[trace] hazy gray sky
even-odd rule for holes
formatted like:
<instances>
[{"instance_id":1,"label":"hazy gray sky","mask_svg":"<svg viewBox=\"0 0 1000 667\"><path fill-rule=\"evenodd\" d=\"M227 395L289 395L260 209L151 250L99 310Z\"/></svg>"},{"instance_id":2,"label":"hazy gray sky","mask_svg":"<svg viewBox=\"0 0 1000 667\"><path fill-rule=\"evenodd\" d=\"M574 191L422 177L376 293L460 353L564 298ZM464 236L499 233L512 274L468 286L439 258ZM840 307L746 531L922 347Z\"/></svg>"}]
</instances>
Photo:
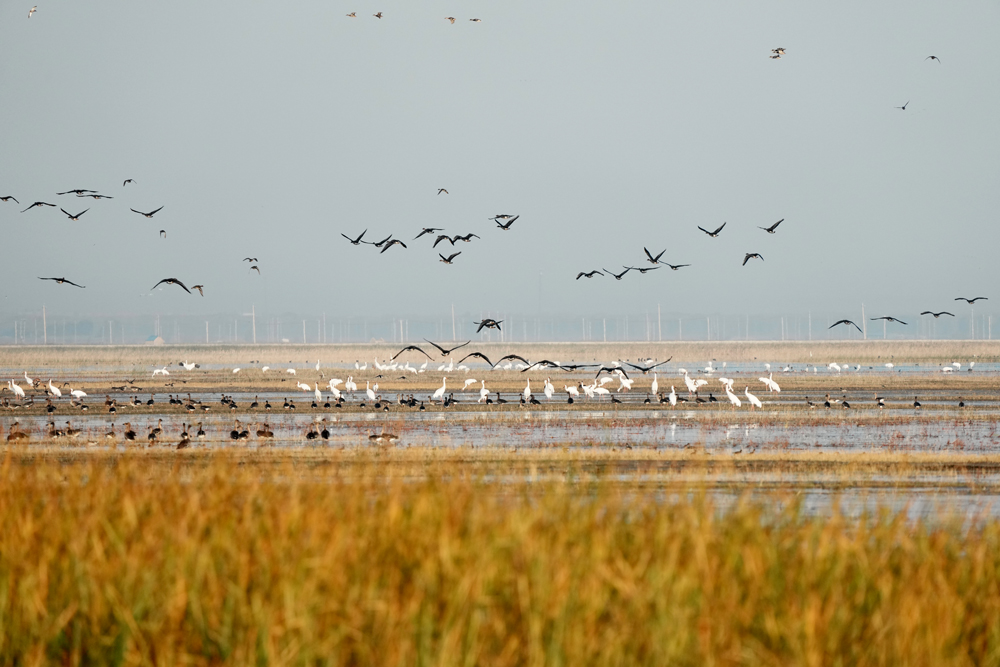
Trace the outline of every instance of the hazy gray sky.
<instances>
[{"instance_id":1,"label":"hazy gray sky","mask_svg":"<svg viewBox=\"0 0 1000 667\"><path fill-rule=\"evenodd\" d=\"M48 306L49 313L213 313L246 309L398 316L459 310L534 311L540 295L549 313L591 315L654 308L693 313L859 312L907 317L923 309L955 309L954 296L989 296L982 313L1000 306L996 275L1000 201L1000 5L994 2L659 2L637 3L345 0L287 3L213 1L64 3L30 0L0 9L0 193L21 201L0 204L3 251L2 313ZM477 235L450 267L439 262L430 237L412 240L424 225ZM575 281L577 271L643 265L643 246L689 268ZM409 245L384 253L343 240L366 229L372 241L393 234ZM165 276L205 285L205 298L172 287L148 293ZM54 208L19 211L38 199L88 213L76 224ZM69 188L91 188L116 198L102 201L54 195ZM499 213L521 214L510 232L501 232L487 218ZM85 291L38 280L35 276L63 276L87 286ZM760 252L766 261L740 266L745 252ZM128 211L165 207L152 221ZM247 273L247 255L258 257L262 275ZM727 223L716 240L697 231ZM756 229L786 219L774 236ZM781 46L788 55L771 61L768 50Z\"/></svg>"}]
</instances>

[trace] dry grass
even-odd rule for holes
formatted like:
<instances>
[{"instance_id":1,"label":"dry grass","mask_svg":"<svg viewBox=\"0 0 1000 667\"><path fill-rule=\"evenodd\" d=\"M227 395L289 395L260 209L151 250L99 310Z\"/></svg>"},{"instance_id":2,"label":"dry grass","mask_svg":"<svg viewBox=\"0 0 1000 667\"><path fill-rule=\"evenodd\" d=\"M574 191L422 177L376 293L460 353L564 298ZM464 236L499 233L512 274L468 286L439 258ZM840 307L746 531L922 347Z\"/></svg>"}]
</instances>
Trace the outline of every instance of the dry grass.
<instances>
[{"instance_id":1,"label":"dry grass","mask_svg":"<svg viewBox=\"0 0 1000 667\"><path fill-rule=\"evenodd\" d=\"M0 473L0 657L4 664L462 664L651 664L703 665L869 664L986 665L1000 662L1000 524L991 519L963 528L959 522L911 523L899 516L809 518L792 496L769 496L766 502L744 500L722 512L698 491L678 502L598 483L555 481L499 484L475 475L382 476L373 454L368 474L343 475L340 467L283 458L269 467L267 457L187 456L175 462L164 456L109 455L71 463L54 457L9 455Z\"/></svg>"}]
</instances>

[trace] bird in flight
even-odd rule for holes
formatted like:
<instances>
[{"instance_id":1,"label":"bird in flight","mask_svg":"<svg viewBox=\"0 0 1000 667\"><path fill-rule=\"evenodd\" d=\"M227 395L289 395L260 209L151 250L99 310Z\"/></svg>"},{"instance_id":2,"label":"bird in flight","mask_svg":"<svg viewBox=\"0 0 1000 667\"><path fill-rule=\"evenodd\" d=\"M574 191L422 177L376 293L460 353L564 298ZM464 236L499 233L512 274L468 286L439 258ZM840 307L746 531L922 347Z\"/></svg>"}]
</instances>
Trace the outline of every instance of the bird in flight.
<instances>
[{"instance_id":1,"label":"bird in flight","mask_svg":"<svg viewBox=\"0 0 1000 667\"><path fill-rule=\"evenodd\" d=\"M605 268L604 272L612 276L617 280L622 280L623 276L632 268L630 267L625 267L625 269L621 274L616 274L610 271Z\"/></svg>"},{"instance_id":2,"label":"bird in flight","mask_svg":"<svg viewBox=\"0 0 1000 667\"><path fill-rule=\"evenodd\" d=\"M425 355L429 359L434 360L423 349L418 346L414 345L409 346L405 347L398 352L390 360L390 362L394 360L403 353L409 350L413 350L418 351Z\"/></svg>"},{"instance_id":3,"label":"bird in flight","mask_svg":"<svg viewBox=\"0 0 1000 667\"><path fill-rule=\"evenodd\" d=\"M934 60L940 63L941 63L940 59L936 56L932 55L930 55L926 57L925 60L930 59Z\"/></svg>"},{"instance_id":4,"label":"bird in flight","mask_svg":"<svg viewBox=\"0 0 1000 667\"><path fill-rule=\"evenodd\" d=\"M472 352L461 359L458 363L460 364L469 358L473 357L477 357L483 360L491 366L494 365L488 357L482 353L478 352Z\"/></svg>"},{"instance_id":5,"label":"bird in flight","mask_svg":"<svg viewBox=\"0 0 1000 667\"><path fill-rule=\"evenodd\" d=\"M642 372L642 374L646 374L656 368L669 362L672 358L672 356L666 360L647 367L642 366L633 364L626 362L626 366L627 365L633 368Z\"/></svg>"},{"instance_id":6,"label":"bird in flight","mask_svg":"<svg viewBox=\"0 0 1000 667\"><path fill-rule=\"evenodd\" d=\"M488 219L496 221L501 220L505 220L515 217L509 214L499 214L491 218Z\"/></svg>"},{"instance_id":7,"label":"bird in flight","mask_svg":"<svg viewBox=\"0 0 1000 667\"><path fill-rule=\"evenodd\" d=\"M73 189L75 190L64 191L66 192L55 193L58 195L74 194L79 195L87 193L96 193L97 191L82 189Z\"/></svg>"},{"instance_id":8,"label":"bird in flight","mask_svg":"<svg viewBox=\"0 0 1000 667\"><path fill-rule=\"evenodd\" d=\"M499 228L505 231L509 231L511 226L519 217L519 215L509 219L509 221L505 224L501 224L498 219L496 222Z\"/></svg>"},{"instance_id":9,"label":"bird in flight","mask_svg":"<svg viewBox=\"0 0 1000 667\"><path fill-rule=\"evenodd\" d=\"M60 208L61 211L72 221L79 221L80 216L89 211L89 208L75 215L71 214L64 209Z\"/></svg>"},{"instance_id":10,"label":"bird in flight","mask_svg":"<svg viewBox=\"0 0 1000 667\"><path fill-rule=\"evenodd\" d=\"M439 345L427 339L423 339L427 342L436 348L441 352L442 357L445 357L452 353L453 351L461 348L471 343L471 341L468 341L465 343L449 349L446 349Z\"/></svg>"},{"instance_id":11,"label":"bird in flight","mask_svg":"<svg viewBox=\"0 0 1000 667\"><path fill-rule=\"evenodd\" d=\"M252 265L249 270L256 270L258 274L259 275L260 275L260 271L258 266L255 264L256 265Z\"/></svg>"},{"instance_id":12,"label":"bird in flight","mask_svg":"<svg viewBox=\"0 0 1000 667\"><path fill-rule=\"evenodd\" d=\"M910 102L909 101L903 105L898 107L893 107L895 108L903 110L906 110L906 108Z\"/></svg>"},{"instance_id":13,"label":"bird in flight","mask_svg":"<svg viewBox=\"0 0 1000 667\"><path fill-rule=\"evenodd\" d=\"M661 252L654 257L647 248L643 247L644 251L646 255L647 261L652 264L658 264L662 256L665 252L665 250Z\"/></svg>"},{"instance_id":14,"label":"bird in flight","mask_svg":"<svg viewBox=\"0 0 1000 667\"><path fill-rule=\"evenodd\" d=\"M899 323L903 325L907 325L907 323L900 320L896 318L889 316L885 316L881 317L877 317L869 318L873 321L882 320L889 322L894 322Z\"/></svg>"},{"instance_id":15,"label":"bird in flight","mask_svg":"<svg viewBox=\"0 0 1000 667\"><path fill-rule=\"evenodd\" d=\"M834 327L842 324L847 325L851 325L855 327L858 331L863 333L861 328L857 324L850 320L844 319L838 321L831 325L828 329L832 329Z\"/></svg>"},{"instance_id":16,"label":"bird in flight","mask_svg":"<svg viewBox=\"0 0 1000 667\"><path fill-rule=\"evenodd\" d=\"M59 284L67 284L75 286L79 288L85 288L85 286L79 285L68 280L64 278L47 278L39 277L39 279L44 280L49 280L54 281Z\"/></svg>"},{"instance_id":17,"label":"bird in flight","mask_svg":"<svg viewBox=\"0 0 1000 667\"><path fill-rule=\"evenodd\" d=\"M718 237L720 233L727 223L725 221L720 227L713 231L709 231L699 226L698 225L698 229L699 229L713 238Z\"/></svg>"},{"instance_id":18,"label":"bird in flight","mask_svg":"<svg viewBox=\"0 0 1000 667\"><path fill-rule=\"evenodd\" d=\"M105 199L111 199L115 197L103 195L95 193L91 193L89 194L77 194L76 197L88 197L92 198L96 200Z\"/></svg>"},{"instance_id":19,"label":"bird in flight","mask_svg":"<svg viewBox=\"0 0 1000 667\"><path fill-rule=\"evenodd\" d=\"M29 20L32 16L37 10L37 6L33 6L33 7L29 10L28 15Z\"/></svg>"},{"instance_id":20,"label":"bird in flight","mask_svg":"<svg viewBox=\"0 0 1000 667\"><path fill-rule=\"evenodd\" d=\"M781 223L785 219L781 219L769 227L758 227L773 235L776 229Z\"/></svg>"},{"instance_id":21,"label":"bird in flight","mask_svg":"<svg viewBox=\"0 0 1000 667\"><path fill-rule=\"evenodd\" d=\"M454 259L458 255L462 252L456 252L446 258L439 253L440 261L446 264L452 264Z\"/></svg>"},{"instance_id":22,"label":"bird in flight","mask_svg":"<svg viewBox=\"0 0 1000 667\"><path fill-rule=\"evenodd\" d=\"M478 333L484 328L502 330L500 326L503 320L498 321L490 318L486 318L479 322L473 322L478 325L477 332Z\"/></svg>"},{"instance_id":23,"label":"bird in flight","mask_svg":"<svg viewBox=\"0 0 1000 667\"><path fill-rule=\"evenodd\" d=\"M1 198L0 196L0 201L5 202L12 200L16 203L20 204L18 200L12 196L2 196Z\"/></svg>"},{"instance_id":24,"label":"bird in flight","mask_svg":"<svg viewBox=\"0 0 1000 667\"><path fill-rule=\"evenodd\" d=\"M348 17L356 18L356 12L352 12L346 15Z\"/></svg>"},{"instance_id":25,"label":"bird in flight","mask_svg":"<svg viewBox=\"0 0 1000 667\"><path fill-rule=\"evenodd\" d=\"M423 228L421 232L419 233L417 237L414 237L414 240L418 239L422 236L426 234L432 234L439 231L443 231L443 229L437 228Z\"/></svg>"},{"instance_id":26,"label":"bird in flight","mask_svg":"<svg viewBox=\"0 0 1000 667\"><path fill-rule=\"evenodd\" d=\"M924 311L919 314L924 315L930 314L936 319L943 315L948 315L954 317L954 314L946 311L937 312L937 313L930 311Z\"/></svg>"},{"instance_id":27,"label":"bird in flight","mask_svg":"<svg viewBox=\"0 0 1000 667\"><path fill-rule=\"evenodd\" d=\"M589 272L581 272L577 274L576 280L578 280L582 277L591 278L595 275L599 275L604 276L604 273L598 270L593 270Z\"/></svg>"},{"instance_id":28,"label":"bird in flight","mask_svg":"<svg viewBox=\"0 0 1000 667\"><path fill-rule=\"evenodd\" d=\"M481 19L477 18L472 18L468 20L472 22L481 22Z\"/></svg>"},{"instance_id":29,"label":"bird in flight","mask_svg":"<svg viewBox=\"0 0 1000 667\"><path fill-rule=\"evenodd\" d=\"M432 247L436 247L440 242L444 241L448 241L452 245L454 245L454 241L447 235L439 235L436 240Z\"/></svg>"},{"instance_id":30,"label":"bird in flight","mask_svg":"<svg viewBox=\"0 0 1000 667\"><path fill-rule=\"evenodd\" d=\"M162 229L161 228L160 233L161 238L166 238L166 231Z\"/></svg>"},{"instance_id":31,"label":"bird in flight","mask_svg":"<svg viewBox=\"0 0 1000 667\"><path fill-rule=\"evenodd\" d=\"M408 248L401 240L397 239L392 239L384 246L380 252L380 254L383 253L393 246L398 244L404 248Z\"/></svg>"},{"instance_id":32,"label":"bird in flight","mask_svg":"<svg viewBox=\"0 0 1000 667\"><path fill-rule=\"evenodd\" d=\"M658 265L653 267L640 268L638 267L624 267L629 269L638 271L642 274L645 274L646 272L660 268Z\"/></svg>"},{"instance_id":33,"label":"bird in flight","mask_svg":"<svg viewBox=\"0 0 1000 667\"><path fill-rule=\"evenodd\" d=\"M471 242L471 238L475 237L478 239L482 238L473 233L469 233L463 236L457 235L452 238L452 244L460 240L464 242Z\"/></svg>"},{"instance_id":34,"label":"bird in flight","mask_svg":"<svg viewBox=\"0 0 1000 667\"><path fill-rule=\"evenodd\" d=\"M439 195L443 193L446 194L450 194L447 189L443 188L439 188L437 194Z\"/></svg>"},{"instance_id":35,"label":"bird in flight","mask_svg":"<svg viewBox=\"0 0 1000 667\"><path fill-rule=\"evenodd\" d=\"M200 285L193 285L191 289L193 289L198 290L201 296L204 296L203 289L203 285L198 284Z\"/></svg>"},{"instance_id":36,"label":"bird in flight","mask_svg":"<svg viewBox=\"0 0 1000 667\"><path fill-rule=\"evenodd\" d=\"M753 258L757 258L764 262L764 258L758 253L746 253L742 265L745 266L748 261Z\"/></svg>"},{"instance_id":37,"label":"bird in flight","mask_svg":"<svg viewBox=\"0 0 1000 667\"><path fill-rule=\"evenodd\" d=\"M258 259L256 258L245 257L243 261L247 261L253 263L259 262L258 261Z\"/></svg>"},{"instance_id":38,"label":"bird in flight","mask_svg":"<svg viewBox=\"0 0 1000 667\"><path fill-rule=\"evenodd\" d=\"M375 247L380 248L388 241L392 238L392 237L391 233L390 236L380 241L376 242L364 242L370 244L374 246Z\"/></svg>"},{"instance_id":39,"label":"bird in flight","mask_svg":"<svg viewBox=\"0 0 1000 667\"><path fill-rule=\"evenodd\" d=\"M139 211L135 209L130 209L132 211L144 216L144 217L151 218L165 206L161 206L161 207L152 211L147 213Z\"/></svg>"},{"instance_id":40,"label":"bird in flight","mask_svg":"<svg viewBox=\"0 0 1000 667\"><path fill-rule=\"evenodd\" d=\"M779 56L787 54L786 53L786 49L782 47L777 47L779 48L772 49L771 52Z\"/></svg>"},{"instance_id":41,"label":"bird in flight","mask_svg":"<svg viewBox=\"0 0 1000 667\"><path fill-rule=\"evenodd\" d=\"M455 17L445 17L445 20L449 20L451 24L454 24L456 20Z\"/></svg>"},{"instance_id":42,"label":"bird in flight","mask_svg":"<svg viewBox=\"0 0 1000 667\"><path fill-rule=\"evenodd\" d=\"M22 211L22 213L35 207L44 206L55 207L55 205L45 202L37 201Z\"/></svg>"},{"instance_id":43,"label":"bird in flight","mask_svg":"<svg viewBox=\"0 0 1000 667\"><path fill-rule=\"evenodd\" d=\"M176 279L172 278L167 278L160 281L151 288L151 291L157 287L161 284L174 284L179 286L183 289L188 293L191 294L190 290L180 281Z\"/></svg>"},{"instance_id":44,"label":"bird in flight","mask_svg":"<svg viewBox=\"0 0 1000 667\"><path fill-rule=\"evenodd\" d=\"M341 235L346 239L350 241L354 245L361 245L363 237L367 231L367 229L360 234L355 240L349 237L342 233Z\"/></svg>"},{"instance_id":45,"label":"bird in flight","mask_svg":"<svg viewBox=\"0 0 1000 667\"><path fill-rule=\"evenodd\" d=\"M123 182L123 187L130 183L133 183L134 185L135 181L133 179L129 178L130 179L125 179Z\"/></svg>"},{"instance_id":46,"label":"bird in flight","mask_svg":"<svg viewBox=\"0 0 1000 667\"><path fill-rule=\"evenodd\" d=\"M522 362L525 364L530 366L530 362L526 359L516 354L509 354L502 357L494 364L494 368L495 367L505 360L517 360Z\"/></svg>"},{"instance_id":47,"label":"bird in flight","mask_svg":"<svg viewBox=\"0 0 1000 667\"><path fill-rule=\"evenodd\" d=\"M979 300L988 300L988 297L976 297L971 299L962 297L954 299L957 301L961 300L966 302L971 305L972 304Z\"/></svg>"},{"instance_id":48,"label":"bird in flight","mask_svg":"<svg viewBox=\"0 0 1000 667\"><path fill-rule=\"evenodd\" d=\"M382 12L380 11L373 15L375 17L379 19L383 18L382 17Z\"/></svg>"},{"instance_id":49,"label":"bird in flight","mask_svg":"<svg viewBox=\"0 0 1000 667\"><path fill-rule=\"evenodd\" d=\"M680 268L691 266L689 264L675 265L670 264L665 262L660 263L667 266L671 269L676 271Z\"/></svg>"}]
</instances>

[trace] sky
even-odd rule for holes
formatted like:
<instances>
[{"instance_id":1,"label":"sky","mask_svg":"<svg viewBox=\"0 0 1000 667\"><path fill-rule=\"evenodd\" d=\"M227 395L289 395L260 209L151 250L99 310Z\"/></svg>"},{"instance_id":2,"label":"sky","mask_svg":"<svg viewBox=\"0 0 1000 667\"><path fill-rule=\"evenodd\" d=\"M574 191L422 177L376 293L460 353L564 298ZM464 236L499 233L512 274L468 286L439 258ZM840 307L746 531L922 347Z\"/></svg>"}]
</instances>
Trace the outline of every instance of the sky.
<instances>
[{"instance_id":1,"label":"sky","mask_svg":"<svg viewBox=\"0 0 1000 667\"><path fill-rule=\"evenodd\" d=\"M862 302L869 316L918 317L919 311L957 309L956 296L988 296L976 309L1000 314L995 256L1000 242L1000 85L1000 5L994 2L582 2L341 0L287 4L217 1L54 3L41 1L29 20L30 4L5 3L0 10L0 192L22 202L0 203L3 256L1 316L47 307L49 313L171 314L193 316L246 310L406 317L461 312L537 312L590 317L661 308L666 312L740 314L819 313L858 318ZM684 269L575 280L578 271L645 266L643 246ZM443 253L462 252L452 265L441 264L431 236L413 239L424 226L480 236ZM365 240L399 238L407 244L385 252L344 240L367 229ZM152 284L167 276L204 286L205 297ZM75 223L54 207L20 211L34 201L52 202L72 213L91 209ZM54 194L79 187L115 197L98 201ZM508 232L488 220L499 213L521 215ZM38 280L65 276L85 289ZM700 232L727 222L718 239ZM131 213L164 207L152 220ZM758 229L784 219L774 236ZM260 275L248 269L247 257L257 257ZM776 46L787 49L781 60L768 57ZM741 265L750 251L765 257Z\"/></svg>"}]
</instances>

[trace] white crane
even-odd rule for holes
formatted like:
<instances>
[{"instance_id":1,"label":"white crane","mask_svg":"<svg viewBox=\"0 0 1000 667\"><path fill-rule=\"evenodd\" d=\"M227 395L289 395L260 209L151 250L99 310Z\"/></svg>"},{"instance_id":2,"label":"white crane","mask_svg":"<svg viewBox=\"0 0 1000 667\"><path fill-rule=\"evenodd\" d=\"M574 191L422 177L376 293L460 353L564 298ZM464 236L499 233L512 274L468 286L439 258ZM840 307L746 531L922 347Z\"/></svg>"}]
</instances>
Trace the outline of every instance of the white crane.
<instances>
[{"instance_id":1,"label":"white crane","mask_svg":"<svg viewBox=\"0 0 1000 667\"><path fill-rule=\"evenodd\" d=\"M317 362L315 366L315 370L318 371L320 370L320 363L321 363L318 359Z\"/></svg>"},{"instance_id":2,"label":"white crane","mask_svg":"<svg viewBox=\"0 0 1000 667\"><path fill-rule=\"evenodd\" d=\"M595 386L592 390L592 394L599 397L605 395L610 395L611 392L607 389L603 387L597 387Z\"/></svg>"},{"instance_id":3,"label":"white crane","mask_svg":"<svg viewBox=\"0 0 1000 667\"><path fill-rule=\"evenodd\" d=\"M481 389L479 393L480 395L478 402L485 402L488 397L490 392L485 388L485 381L481 381Z\"/></svg>"},{"instance_id":4,"label":"white crane","mask_svg":"<svg viewBox=\"0 0 1000 667\"><path fill-rule=\"evenodd\" d=\"M425 373L428 362L424 362L419 368L418 373Z\"/></svg>"},{"instance_id":5,"label":"white crane","mask_svg":"<svg viewBox=\"0 0 1000 667\"><path fill-rule=\"evenodd\" d=\"M317 383L314 388L314 394L316 402L318 403L322 401L322 394L319 383Z\"/></svg>"},{"instance_id":6,"label":"white crane","mask_svg":"<svg viewBox=\"0 0 1000 667\"><path fill-rule=\"evenodd\" d=\"M658 385L658 380L657 375L654 371L654 379L651 386L651 391L654 396L657 395L659 386Z\"/></svg>"},{"instance_id":7,"label":"white crane","mask_svg":"<svg viewBox=\"0 0 1000 667\"><path fill-rule=\"evenodd\" d=\"M780 393L781 390L779 385L773 380L773 373L766 377L761 377L757 379L764 384L770 392L776 392Z\"/></svg>"},{"instance_id":8,"label":"white crane","mask_svg":"<svg viewBox=\"0 0 1000 667\"><path fill-rule=\"evenodd\" d=\"M589 398L593 399L595 395L596 386L597 386L596 382L592 385L584 385L581 383L579 383L579 386Z\"/></svg>"},{"instance_id":9,"label":"white crane","mask_svg":"<svg viewBox=\"0 0 1000 667\"><path fill-rule=\"evenodd\" d=\"M733 379L725 378L719 378L719 382L729 391L731 392L734 381Z\"/></svg>"},{"instance_id":10,"label":"white crane","mask_svg":"<svg viewBox=\"0 0 1000 667\"><path fill-rule=\"evenodd\" d=\"M335 390L337 386L344 383L344 381L338 378L331 378L328 383L331 391Z\"/></svg>"},{"instance_id":11,"label":"white crane","mask_svg":"<svg viewBox=\"0 0 1000 667\"><path fill-rule=\"evenodd\" d=\"M48 385L49 390L54 396L58 398L62 396L62 392L56 387L52 383L50 378Z\"/></svg>"},{"instance_id":12,"label":"white crane","mask_svg":"<svg viewBox=\"0 0 1000 667\"><path fill-rule=\"evenodd\" d=\"M72 390L71 388L70 394L74 397L78 399L81 399L87 396L87 394L81 390Z\"/></svg>"},{"instance_id":13,"label":"white crane","mask_svg":"<svg viewBox=\"0 0 1000 667\"><path fill-rule=\"evenodd\" d=\"M579 393L578 388L564 385L564 389L569 396L575 397L579 397Z\"/></svg>"},{"instance_id":14,"label":"white crane","mask_svg":"<svg viewBox=\"0 0 1000 667\"><path fill-rule=\"evenodd\" d=\"M554 387L551 383L549 378L546 378L543 389L543 391L547 399L551 399L554 393Z\"/></svg>"},{"instance_id":15,"label":"white crane","mask_svg":"<svg viewBox=\"0 0 1000 667\"><path fill-rule=\"evenodd\" d=\"M838 373L841 372L842 368L840 365L835 362L831 362L828 366L828 369L834 370L838 372Z\"/></svg>"},{"instance_id":16,"label":"white crane","mask_svg":"<svg viewBox=\"0 0 1000 667\"><path fill-rule=\"evenodd\" d=\"M162 367L164 368L158 369L154 369L152 376L154 377L158 375L170 375L169 371L166 370L166 366Z\"/></svg>"},{"instance_id":17,"label":"white crane","mask_svg":"<svg viewBox=\"0 0 1000 667\"><path fill-rule=\"evenodd\" d=\"M297 381L296 384L297 388L303 391L312 391L312 387L306 383L302 383Z\"/></svg>"},{"instance_id":18,"label":"white crane","mask_svg":"<svg viewBox=\"0 0 1000 667\"><path fill-rule=\"evenodd\" d=\"M194 370L197 366L197 364L185 362L181 362L181 365L186 369L184 370L190 371Z\"/></svg>"},{"instance_id":19,"label":"white crane","mask_svg":"<svg viewBox=\"0 0 1000 667\"><path fill-rule=\"evenodd\" d=\"M736 407L740 407L741 403L740 399L731 391L731 384L726 384L725 388L727 396L731 403Z\"/></svg>"},{"instance_id":20,"label":"white crane","mask_svg":"<svg viewBox=\"0 0 1000 667\"><path fill-rule=\"evenodd\" d=\"M675 407L677 403L677 397L674 386L671 386L671 391L669 395L668 394L668 399L672 407Z\"/></svg>"},{"instance_id":21,"label":"white crane","mask_svg":"<svg viewBox=\"0 0 1000 667\"><path fill-rule=\"evenodd\" d=\"M432 394L431 398L432 402L434 400L440 399L443 397L446 390L446 383L447 377L444 377L442 381L442 386L439 388Z\"/></svg>"},{"instance_id":22,"label":"white crane","mask_svg":"<svg viewBox=\"0 0 1000 667\"><path fill-rule=\"evenodd\" d=\"M468 387L476 382L476 380L470 378L465 380L462 390L463 391L467 390Z\"/></svg>"},{"instance_id":23,"label":"white crane","mask_svg":"<svg viewBox=\"0 0 1000 667\"><path fill-rule=\"evenodd\" d=\"M529 401L531 397L530 378L528 378L526 386L523 392L523 396L525 401Z\"/></svg>"},{"instance_id":24,"label":"white crane","mask_svg":"<svg viewBox=\"0 0 1000 667\"><path fill-rule=\"evenodd\" d=\"M34 381L28 376L27 375L26 371L24 371L24 377L28 385L33 387L34 385Z\"/></svg>"},{"instance_id":25,"label":"white crane","mask_svg":"<svg viewBox=\"0 0 1000 667\"><path fill-rule=\"evenodd\" d=\"M20 398L25 398L25 393L23 389L16 384L13 380L8 380L9 386L15 395Z\"/></svg>"},{"instance_id":26,"label":"white crane","mask_svg":"<svg viewBox=\"0 0 1000 667\"><path fill-rule=\"evenodd\" d=\"M233 374L237 374L240 372L241 368L237 367L238 368L234 368L232 372Z\"/></svg>"},{"instance_id":27,"label":"white crane","mask_svg":"<svg viewBox=\"0 0 1000 667\"><path fill-rule=\"evenodd\" d=\"M762 404L760 400L754 395L750 393L747 386L744 391L746 398L751 402L751 409L755 408L762 408Z\"/></svg>"},{"instance_id":28,"label":"white crane","mask_svg":"<svg viewBox=\"0 0 1000 667\"><path fill-rule=\"evenodd\" d=\"M376 401L376 396L374 390L369 387L369 383L370 382L366 381L366 394L370 401Z\"/></svg>"},{"instance_id":29,"label":"white crane","mask_svg":"<svg viewBox=\"0 0 1000 667\"><path fill-rule=\"evenodd\" d=\"M617 391L620 392L623 390L630 391L633 383L635 379L629 379L624 377L624 375L619 375L619 379L620 385Z\"/></svg>"},{"instance_id":30,"label":"white crane","mask_svg":"<svg viewBox=\"0 0 1000 667\"><path fill-rule=\"evenodd\" d=\"M353 376L349 376L348 380L344 384L346 390L350 392L354 392L358 390L357 384L353 380Z\"/></svg>"},{"instance_id":31,"label":"white crane","mask_svg":"<svg viewBox=\"0 0 1000 667\"><path fill-rule=\"evenodd\" d=\"M271 368L268 366L263 366L261 370L262 370L262 373L266 373Z\"/></svg>"}]
</instances>

